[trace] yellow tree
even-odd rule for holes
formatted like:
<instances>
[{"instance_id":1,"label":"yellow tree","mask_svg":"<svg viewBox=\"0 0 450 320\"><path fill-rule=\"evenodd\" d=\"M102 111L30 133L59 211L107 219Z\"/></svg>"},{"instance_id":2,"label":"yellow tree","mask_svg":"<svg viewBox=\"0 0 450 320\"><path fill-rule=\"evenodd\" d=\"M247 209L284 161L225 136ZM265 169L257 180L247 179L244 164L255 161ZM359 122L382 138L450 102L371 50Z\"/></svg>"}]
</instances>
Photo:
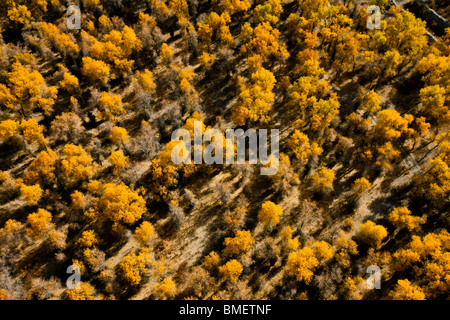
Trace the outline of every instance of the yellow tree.
<instances>
[{"instance_id":1,"label":"yellow tree","mask_svg":"<svg viewBox=\"0 0 450 320\"><path fill-rule=\"evenodd\" d=\"M169 64L173 56L173 50L165 43L164 42L161 46L160 53L160 57L164 64Z\"/></svg>"},{"instance_id":2,"label":"yellow tree","mask_svg":"<svg viewBox=\"0 0 450 320\"><path fill-rule=\"evenodd\" d=\"M148 246L150 246L152 242L155 237L155 230L153 226L150 222L146 221L143 221L140 226L135 229L135 236L138 241L143 245Z\"/></svg>"},{"instance_id":3,"label":"yellow tree","mask_svg":"<svg viewBox=\"0 0 450 320\"><path fill-rule=\"evenodd\" d=\"M303 166L307 164L310 156L316 156L320 155L323 151L316 142L310 143L308 136L300 131L296 129L289 139L288 144L289 148L293 151L300 163L300 166Z\"/></svg>"},{"instance_id":4,"label":"yellow tree","mask_svg":"<svg viewBox=\"0 0 450 320\"><path fill-rule=\"evenodd\" d=\"M136 76L133 80L138 83L143 90L148 93L154 93L156 89L156 85L154 81L153 80L153 76L152 72L147 69L143 70L145 71L138 71L136 72Z\"/></svg>"},{"instance_id":5,"label":"yellow tree","mask_svg":"<svg viewBox=\"0 0 450 320\"><path fill-rule=\"evenodd\" d=\"M221 260L219 255L217 252L213 251L211 251L204 259L203 265L204 263L204 265L207 270L212 271L219 266Z\"/></svg>"},{"instance_id":6,"label":"yellow tree","mask_svg":"<svg viewBox=\"0 0 450 320\"><path fill-rule=\"evenodd\" d=\"M60 164L60 168L61 172L66 184L70 185L74 185L82 181L90 179L96 172L98 167L89 154L80 146L72 144L66 144L63 150L64 157Z\"/></svg>"},{"instance_id":7,"label":"yellow tree","mask_svg":"<svg viewBox=\"0 0 450 320\"><path fill-rule=\"evenodd\" d=\"M24 116L33 111L37 107L48 114L57 97L57 91L56 87L48 86L43 76L36 70L31 71L25 66L18 62L12 64L12 71L7 74L8 82L8 87L4 86L5 85L0 86L0 97L5 97L4 101L0 102L9 108L12 108L18 111Z\"/></svg>"},{"instance_id":8,"label":"yellow tree","mask_svg":"<svg viewBox=\"0 0 450 320\"><path fill-rule=\"evenodd\" d=\"M243 223L247 213L247 208L244 206L240 206L232 210L226 211L225 215L224 216L225 223L233 230L237 230Z\"/></svg>"},{"instance_id":9,"label":"yellow tree","mask_svg":"<svg viewBox=\"0 0 450 320\"><path fill-rule=\"evenodd\" d=\"M21 122L20 126L22 130L24 139L29 143L33 143L36 142L42 145L46 145L47 141L44 136L43 131L44 133L44 126L40 125L39 124L34 118L31 118L27 120L23 119Z\"/></svg>"},{"instance_id":10,"label":"yellow tree","mask_svg":"<svg viewBox=\"0 0 450 320\"><path fill-rule=\"evenodd\" d=\"M122 100L120 95L107 92L102 92L99 102L99 106L103 119L109 119L115 122L120 121L120 116L126 113Z\"/></svg>"},{"instance_id":11,"label":"yellow tree","mask_svg":"<svg viewBox=\"0 0 450 320\"><path fill-rule=\"evenodd\" d=\"M67 289L65 293L69 301L70 300L95 300L95 291L94 287L90 284L86 282L80 281L80 287L78 290L77 288L71 289Z\"/></svg>"},{"instance_id":12,"label":"yellow tree","mask_svg":"<svg viewBox=\"0 0 450 320\"><path fill-rule=\"evenodd\" d=\"M267 123L270 119L269 111L271 110L275 95L272 91L276 82L274 75L268 70L261 67L252 74L250 84L243 83L240 77L240 99L238 104L232 109L233 121L236 125L240 126L245 125L248 120L256 122Z\"/></svg>"},{"instance_id":13,"label":"yellow tree","mask_svg":"<svg viewBox=\"0 0 450 320\"><path fill-rule=\"evenodd\" d=\"M111 183L107 183L102 186L101 195L100 197L95 199L94 205L86 214L91 217L96 217L105 218L111 220L116 224L120 223L131 224L140 219L146 210L146 205L145 201L139 193L131 189L123 183L118 185Z\"/></svg>"},{"instance_id":14,"label":"yellow tree","mask_svg":"<svg viewBox=\"0 0 450 320\"><path fill-rule=\"evenodd\" d=\"M353 182L352 189L359 198L366 190L367 190L371 187L371 183L364 177L357 179Z\"/></svg>"},{"instance_id":15,"label":"yellow tree","mask_svg":"<svg viewBox=\"0 0 450 320\"><path fill-rule=\"evenodd\" d=\"M23 179L26 184L33 184L38 183L42 184L44 183L53 181L55 177L54 173L56 169L58 158L57 154L51 149L47 149L46 151L41 151L40 153L27 168L23 176Z\"/></svg>"},{"instance_id":16,"label":"yellow tree","mask_svg":"<svg viewBox=\"0 0 450 320\"><path fill-rule=\"evenodd\" d=\"M382 139L389 140L400 138L402 135L408 137L413 133L413 130L407 126L414 120L413 116L407 114L402 117L396 110L392 109L386 109L378 112L377 117L377 121L375 125L374 130L375 134Z\"/></svg>"},{"instance_id":17,"label":"yellow tree","mask_svg":"<svg viewBox=\"0 0 450 320\"><path fill-rule=\"evenodd\" d=\"M112 139L113 143L119 146L120 147L127 144L129 141L128 133L126 129L121 127L116 126L112 128L110 138Z\"/></svg>"},{"instance_id":18,"label":"yellow tree","mask_svg":"<svg viewBox=\"0 0 450 320\"><path fill-rule=\"evenodd\" d=\"M240 255L247 252L252 249L254 241L253 237L250 231L246 230L239 230L233 238L229 237L225 238L224 243L224 248L225 246L224 253L232 255Z\"/></svg>"},{"instance_id":19,"label":"yellow tree","mask_svg":"<svg viewBox=\"0 0 450 320\"><path fill-rule=\"evenodd\" d=\"M450 114L449 105L445 103L448 99L450 92L447 93L445 87L441 87L440 85L435 85L433 86L428 86L420 90L420 98L425 114L434 120L437 120L442 123L447 123L450 119Z\"/></svg>"},{"instance_id":20,"label":"yellow tree","mask_svg":"<svg viewBox=\"0 0 450 320\"><path fill-rule=\"evenodd\" d=\"M76 91L79 87L79 81L77 77L67 72L64 72L63 78L64 79L59 82L60 87L70 93L76 92Z\"/></svg>"},{"instance_id":21,"label":"yellow tree","mask_svg":"<svg viewBox=\"0 0 450 320\"><path fill-rule=\"evenodd\" d=\"M425 300L425 295L419 286L414 286L408 279L404 279L402 280L398 280L396 285L394 289L390 291L388 296L393 300Z\"/></svg>"},{"instance_id":22,"label":"yellow tree","mask_svg":"<svg viewBox=\"0 0 450 320\"><path fill-rule=\"evenodd\" d=\"M27 222L28 226L26 230L26 233L31 239L36 240L41 238L49 231L53 228L53 224L51 223L52 217L51 213L43 209L38 209L38 211L34 213L28 215Z\"/></svg>"},{"instance_id":23,"label":"yellow tree","mask_svg":"<svg viewBox=\"0 0 450 320\"><path fill-rule=\"evenodd\" d=\"M320 191L325 191L331 188L332 188L335 177L335 172L331 169L324 167L319 167L313 174L311 177L314 189Z\"/></svg>"},{"instance_id":24,"label":"yellow tree","mask_svg":"<svg viewBox=\"0 0 450 320\"><path fill-rule=\"evenodd\" d=\"M29 185L27 185L21 182L21 179L17 179L17 184L19 187L21 195L27 202L28 204L32 205L36 205L39 201L43 195L43 191L39 184Z\"/></svg>"},{"instance_id":25,"label":"yellow tree","mask_svg":"<svg viewBox=\"0 0 450 320\"><path fill-rule=\"evenodd\" d=\"M251 5L249 1L247 0L225 0L222 5L224 10L227 10L232 14L242 11L246 11L251 8Z\"/></svg>"},{"instance_id":26,"label":"yellow tree","mask_svg":"<svg viewBox=\"0 0 450 320\"><path fill-rule=\"evenodd\" d=\"M265 226L269 226L273 227L279 223L279 218L283 213L283 211L281 207L270 201L267 201L262 204L260 211L258 213L258 220Z\"/></svg>"},{"instance_id":27,"label":"yellow tree","mask_svg":"<svg viewBox=\"0 0 450 320\"><path fill-rule=\"evenodd\" d=\"M253 11L253 19L255 23L261 23L266 21L272 24L276 24L279 20L279 17L283 10L280 0L269 0L255 7Z\"/></svg>"},{"instance_id":28,"label":"yellow tree","mask_svg":"<svg viewBox=\"0 0 450 320\"><path fill-rule=\"evenodd\" d=\"M104 62L99 60L93 59L89 57L83 57L82 62L82 69L81 71L84 76L88 78L88 80L94 83L98 83L105 84L109 81L110 75L110 66Z\"/></svg>"},{"instance_id":29,"label":"yellow tree","mask_svg":"<svg viewBox=\"0 0 450 320\"><path fill-rule=\"evenodd\" d=\"M426 221L420 217L416 217L411 215L411 211L408 208L404 207L395 207L390 213L388 218L391 223L397 227L402 228L407 228L410 232L416 229L422 224Z\"/></svg>"},{"instance_id":30,"label":"yellow tree","mask_svg":"<svg viewBox=\"0 0 450 320\"><path fill-rule=\"evenodd\" d=\"M376 225L373 221L368 220L368 221L360 225L357 235L363 242L370 246L376 247L380 245L383 240L387 237L388 233L385 227L380 225Z\"/></svg>"},{"instance_id":31,"label":"yellow tree","mask_svg":"<svg viewBox=\"0 0 450 320\"><path fill-rule=\"evenodd\" d=\"M40 30L44 37L50 40L50 41L57 49L60 53L66 56L74 56L78 54L80 50L79 46L72 39L69 34L60 31L57 26L51 23L39 22Z\"/></svg>"},{"instance_id":32,"label":"yellow tree","mask_svg":"<svg viewBox=\"0 0 450 320\"><path fill-rule=\"evenodd\" d=\"M149 267L151 263L151 257L149 248L142 248L138 255L134 253L129 254L123 258L120 264L120 268L123 274L124 279L131 285L135 286L141 283L143 278L147 276L149 271Z\"/></svg>"},{"instance_id":33,"label":"yellow tree","mask_svg":"<svg viewBox=\"0 0 450 320\"><path fill-rule=\"evenodd\" d=\"M0 123L0 140L5 142L12 141L10 140L19 134L19 124L17 121L11 120L5 120L1 122Z\"/></svg>"},{"instance_id":34,"label":"yellow tree","mask_svg":"<svg viewBox=\"0 0 450 320\"><path fill-rule=\"evenodd\" d=\"M286 264L287 270L287 274L296 278L300 282L304 282L308 285L312 279L314 275L314 271L319 265L319 260L315 257L314 250L308 247L305 247L297 251L293 252L289 254Z\"/></svg>"},{"instance_id":35,"label":"yellow tree","mask_svg":"<svg viewBox=\"0 0 450 320\"><path fill-rule=\"evenodd\" d=\"M86 248L90 248L99 243L98 239L94 230L86 230L88 231L83 231L80 238L78 239L77 244L81 246Z\"/></svg>"},{"instance_id":36,"label":"yellow tree","mask_svg":"<svg viewBox=\"0 0 450 320\"><path fill-rule=\"evenodd\" d=\"M167 298L172 297L176 292L176 286L174 282L171 278L167 277L162 281L162 282L156 285L155 286L153 290L153 294L160 298L164 299Z\"/></svg>"},{"instance_id":37,"label":"yellow tree","mask_svg":"<svg viewBox=\"0 0 450 320\"><path fill-rule=\"evenodd\" d=\"M118 174L126 168L129 162L129 157L125 156L122 150L117 150L119 151L113 151L107 160L113 167L113 174L116 175Z\"/></svg>"},{"instance_id":38,"label":"yellow tree","mask_svg":"<svg viewBox=\"0 0 450 320\"><path fill-rule=\"evenodd\" d=\"M232 282L236 282L241 274L243 270L243 267L241 263L234 259L232 259L222 266L219 267L219 272L222 277L226 280Z\"/></svg>"},{"instance_id":39,"label":"yellow tree","mask_svg":"<svg viewBox=\"0 0 450 320\"><path fill-rule=\"evenodd\" d=\"M371 114L379 110L380 108L380 100L381 98L375 91L371 90L364 96L361 102L361 107L365 112L369 112Z\"/></svg>"}]
</instances>

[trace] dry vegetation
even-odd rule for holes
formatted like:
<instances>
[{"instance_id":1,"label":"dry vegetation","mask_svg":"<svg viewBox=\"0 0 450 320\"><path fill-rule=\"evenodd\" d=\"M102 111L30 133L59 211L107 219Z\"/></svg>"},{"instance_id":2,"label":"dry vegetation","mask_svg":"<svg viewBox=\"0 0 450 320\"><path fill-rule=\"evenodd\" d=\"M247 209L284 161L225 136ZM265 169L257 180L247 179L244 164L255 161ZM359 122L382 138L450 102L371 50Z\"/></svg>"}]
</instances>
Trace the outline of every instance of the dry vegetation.
<instances>
[{"instance_id":1,"label":"dry vegetation","mask_svg":"<svg viewBox=\"0 0 450 320\"><path fill-rule=\"evenodd\" d=\"M426 24L409 12L387 5L388 1L318 0L145 0L5 0L0 7L0 299L444 299L450 291L450 238L449 229L450 163L450 30L435 42L428 37ZM223 132L228 128L280 129L280 166L277 175L261 176L260 165L176 165L171 162L171 132L182 127L192 132L194 120ZM382 290L368 290L365 280L369 265L378 265L382 271ZM381 29L367 29L367 4L383 6ZM68 4L81 6L81 30L66 28ZM81 269L81 289L66 288L67 266L76 265ZM432 1L438 12L447 1Z\"/></svg>"}]
</instances>

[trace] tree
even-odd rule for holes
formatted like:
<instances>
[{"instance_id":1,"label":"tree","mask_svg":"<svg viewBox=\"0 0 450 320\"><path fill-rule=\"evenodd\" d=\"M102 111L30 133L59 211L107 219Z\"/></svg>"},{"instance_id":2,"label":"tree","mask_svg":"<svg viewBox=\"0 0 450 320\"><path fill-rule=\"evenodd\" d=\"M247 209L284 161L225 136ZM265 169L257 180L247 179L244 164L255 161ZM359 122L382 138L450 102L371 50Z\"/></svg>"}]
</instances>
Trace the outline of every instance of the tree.
<instances>
[{"instance_id":1,"label":"tree","mask_svg":"<svg viewBox=\"0 0 450 320\"><path fill-rule=\"evenodd\" d=\"M38 209L38 211L34 213L28 215L27 220L27 224L29 225L26 230L26 235L32 239L37 240L41 238L49 231L53 228L53 224L51 223L52 217L51 213L46 210L42 209Z\"/></svg>"},{"instance_id":2,"label":"tree","mask_svg":"<svg viewBox=\"0 0 450 320\"><path fill-rule=\"evenodd\" d=\"M299 161L300 166L304 166L308 163L310 156L316 156L320 155L323 151L316 142L310 143L308 136L300 131L296 129L289 139L288 144L289 148L293 151Z\"/></svg>"},{"instance_id":3,"label":"tree","mask_svg":"<svg viewBox=\"0 0 450 320\"><path fill-rule=\"evenodd\" d=\"M31 16L31 13L25 5L20 5L16 6L14 3L7 12L7 15L10 20L24 25L29 24Z\"/></svg>"},{"instance_id":4,"label":"tree","mask_svg":"<svg viewBox=\"0 0 450 320\"><path fill-rule=\"evenodd\" d=\"M78 239L77 244L85 248L90 248L99 243L98 239L94 230L86 230L88 231L83 231L80 238Z\"/></svg>"},{"instance_id":5,"label":"tree","mask_svg":"<svg viewBox=\"0 0 450 320\"><path fill-rule=\"evenodd\" d=\"M83 258L86 263L87 266L89 266L90 270L95 273L99 272L101 270L105 269L105 253L97 248L93 247L95 248L85 248L83 251Z\"/></svg>"},{"instance_id":6,"label":"tree","mask_svg":"<svg viewBox=\"0 0 450 320\"><path fill-rule=\"evenodd\" d=\"M214 251L211 251L204 259L204 265L206 269L212 271L219 266L220 262L220 257L218 253Z\"/></svg>"},{"instance_id":7,"label":"tree","mask_svg":"<svg viewBox=\"0 0 450 320\"><path fill-rule=\"evenodd\" d=\"M374 128L376 135L382 139L389 140L400 138L402 135L407 136L411 135L413 130L407 126L414 120L413 116L407 114L402 117L396 110L392 109L386 109L378 112L377 117L377 121Z\"/></svg>"},{"instance_id":8,"label":"tree","mask_svg":"<svg viewBox=\"0 0 450 320\"><path fill-rule=\"evenodd\" d=\"M151 94L155 92L156 89L156 85L153 80L153 76L152 72L147 69L143 70L145 71L139 72L141 71L136 71L136 76L133 80L138 83L141 88L147 93Z\"/></svg>"},{"instance_id":9,"label":"tree","mask_svg":"<svg viewBox=\"0 0 450 320\"><path fill-rule=\"evenodd\" d=\"M58 249L64 249L66 246L67 232L64 230L51 230L48 234L48 240L51 247L51 248Z\"/></svg>"},{"instance_id":10,"label":"tree","mask_svg":"<svg viewBox=\"0 0 450 320\"><path fill-rule=\"evenodd\" d=\"M129 162L129 157L125 156L122 150L117 150L119 151L113 151L107 160L114 167L113 172L113 174L116 175L118 174L126 168Z\"/></svg>"},{"instance_id":11,"label":"tree","mask_svg":"<svg viewBox=\"0 0 450 320\"><path fill-rule=\"evenodd\" d=\"M105 119L109 119L116 122L120 120L120 116L126 113L122 100L120 95L107 92L102 92L99 102L99 107L101 111L101 116Z\"/></svg>"},{"instance_id":12,"label":"tree","mask_svg":"<svg viewBox=\"0 0 450 320\"><path fill-rule=\"evenodd\" d=\"M258 213L258 220L265 226L269 226L273 227L279 223L279 218L283 213L283 211L281 207L270 201L267 201L262 204L261 209Z\"/></svg>"},{"instance_id":13,"label":"tree","mask_svg":"<svg viewBox=\"0 0 450 320\"><path fill-rule=\"evenodd\" d=\"M242 11L246 11L251 8L251 5L249 1L247 0L226 0L223 2L223 6L224 10L228 10L232 14Z\"/></svg>"},{"instance_id":14,"label":"tree","mask_svg":"<svg viewBox=\"0 0 450 320\"><path fill-rule=\"evenodd\" d=\"M88 80L94 83L106 84L109 80L110 74L110 66L102 61L90 58L91 57L82 57L82 74L88 78Z\"/></svg>"},{"instance_id":15,"label":"tree","mask_svg":"<svg viewBox=\"0 0 450 320\"><path fill-rule=\"evenodd\" d=\"M408 60L412 60L415 57L420 57L427 44L426 29L426 23L420 19L415 17L414 14L406 10L402 11L395 7L390 7L394 14L394 18L387 23L385 33L389 47L398 50L400 54Z\"/></svg>"},{"instance_id":16,"label":"tree","mask_svg":"<svg viewBox=\"0 0 450 320\"><path fill-rule=\"evenodd\" d=\"M143 278L147 276L149 271L149 266L151 263L151 257L149 248L142 248L138 255L134 253L129 254L123 258L120 264L120 268L123 274L124 279L133 286L139 285L142 282Z\"/></svg>"},{"instance_id":17,"label":"tree","mask_svg":"<svg viewBox=\"0 0 450 320\"><path fill-rule=\"evenodd\" d=\"M76 143L79 139L81 135L85 130L83 126L82 120L76 113L72 112L64 112L60 115L57 115L53 121L52 119L50 131L52 137L54 137L56 141L61 141L65 142L70 141Z\"/></svg>"},{"instance_id":18,"label":"tree","mask_svg":"<svg viewBox=\"0 0 450 320\"><path fill-rule=\"evenodd\" d=\"M65 293L66 293L67 298L70 300L95 300L95 290L93 286L86 282L80 281L80 289L75 289L77 288L71 289L67 289Z\"/></svg>"},{"instance_id":19,"label":"tree","mask_svg":"<svg viewBox=\"0 0 450 320\"><path fill-rule=\"evenodd\" d=\"M224 243L225 248L224 252L231 255L240 255L247 252L252 249L254 241L253 237L250 231L246 230L239 230L233 238L229 237L225 238Z\"/></svg>"},{"instance_id":20,"label":"tree","mask_svg":"<svg viewBox=\"0 0 450 320\"><path fill-rule=\"evenodd\" d=\"M138 241L143 245L146 246L150 246L152 242L155 237L155 230L153 226L150 222L146 221L143 221L140 226L136 228L135 232L135 236Z\"/></svg>"},{"instance_id":21,"label":"tree","mask_svg":"<svg viewBox=\"0 0 450 320\"><path fill-rule=\"evenodd\" d=\"M204 51L199 57L200 64L204 67L202 68L208 69L213 65L215 58L214 59L214 54L209 54L208 52Z\"/></svg>"},{"instance_id":22,"label":"tree","mask_svg":"<svg viewBox=\"0 0 450 320\"><path fill-rule=\"evenodd\" d=\"M359 232L358 230L357 236L365 243L370 246L371 246L375 247L380 245L383 240L388 234L386 228L380 225L376 225L373 221L368 220L368 221L360 225Z\"/></svg>"},{"instance_id":23,"label":"tree","mask_svg":"<svg viewBox=\"0 0 450 320\"><path fill-rule=\"evenodd\" d=\"M445 123L450 120L450 111L448 105L445 105L447 97L445 88L438 85L428 86L420 90L420 98L425 114L429 116L431 119L441 121L439 122Z\"/></svg>"},{"instance_id":24,"label":"tree","mask_svg":"<svg viewBox=\"0 0 450 320\"><path fill-rule=\"evenodd\" d=\"M29 185L27 185L23 183L20 182L22 181L18 179L17 183L19 187L21 195L27 202L30 205L36 205L39 201L43 195L43 191L39 184Z\"/></svg>"},{"instance_id":25,"label":"tree","mask_svg":"<svg viewBox=\"0 0 450 320\"><path fill-rule=\"evenodd\" d=\"M156 285L155 286L153 290L153 294L163 299L166 298L173 296L176 292L176 287L174 281L170 278L166 277L162 282Z\"/></svg>"},{"instance_id":26,"label":"tree","mask_svg":"<svg viewBox=\"0 0 450 320\"><path fill-rule=\"evenodd\" d=\"M44 133L44 127L37 122L34 118L32 118L27 120L23 119L20 124L23 134L24 139L29 143L33 143L36 142L42 145L47 145L47 141L44 136L43 131Z\"/></svg>"},{"instance_id":27,"label":"tree","mask_svg":"<svg viewBox=\"0 0 450 320\"><path fill-rule=\"evenodd\" d=\"M404 279L402 280L398 280L394 290L389 291L389 297L393 300L425 300L425 295L421 289L420 287L412 285L410 281L408 279Z\"/></svg>"},{"instance_id":28,"label":"tree","mask_svg":"<svg viewBox=\"0 0 450 320\"><path fill-rule=\"evenodd\" d=\"M316 242L315 242L313 250L314 250L315 257L320 261L321 260L328 260L332 258L334 254L334 251L331 245L324 241L318 241Z\"/></svg>"},{"instance_id":29,"label":"tree","mask_svg":"<svg viewBox=\"0 0 450 320\"><path fill-rule=\"evenodd\" d=\"M415 188L418 194L423 196L428 200L436 207L440 207L446 203L442 199L447 199L450 192L450 168L449 164L450 158L450 144L447 140L442 140L441 145L441 153L429 161L425 174L416 179L416 186Z\"/></svg>"},{"instance_id":30,"label":"tree","mask_svg":"<svg viewBox=\"0 0 450 320\"><path fill-rule=\"evenodd\" d=\"M91 217L97 217L109 219L116 224L120 223L131 224L140 219L146 210L146 205L145 201L139 193L131 189L123 183L117 185L112 183L108 183L103 185L100 192L101 196L94 201L94 205L86 214Z\"/></svg>"},{"instance_id":31,"label":"tree","mask_svg":"<svg viewBox=\"0 0 450 320\"><path fill-rule=\"evenodd\" d=\"M253 12L253 19L255 23L269 22L270 24L275 24L279 21L279 17L283 10L280 0L269 0L262 4L256 6Z\"/></svg>"},{"instance_id":32,"label":"tree","mask_svg":"<svg viewBox=\"0 0 450 320\"><path fill-rule=\"evenodd\" d=\"M162 60L164 64L169 64L172 59L173 55L173 50L165 43L164 42L161 46L160 53L160 57Z\"/></svg>"},{"instance_id":33,"label":"tree","mask_svg":"<svg viewBox=\"0 0 450 320\"><path fill-rule=\"evenodd\" d=\"M65 90L70 93L72 92L76 92L76 91L79 87L79 81L77 77L67 72L64 72L63 78L64 79L59 82L61 88Z\"/></svg>"},{"instance_id":34,"label":"tree","mask_svg":"<svg viewBox=\"0 0 450 320\"><path fill-rule=\"evenodd\" d=\"M67 185L71 186L75 185L80 182L85 180L89 180L96 172L98 167L89 154L80 146L72 144L68 144L64 146L63 152L64 156L60 163L60 168L63 178Z\"/></svg>"},{"instance_id":35,"label":"tree","mask_svg":"<svg viewBox=\"0 0 450 320\"><path fill-rule=\"evenodd\" d=\"M8 119L10 120L5 120L1 122L0 123L0 140L4 141L5 142L11 141L11 139L19 134L19 123L16 121L12 120Z\"/></svg>"},{"instance_id":36,"label":"tree","mask_svg":"<svg viewBox=\"0 0 450 320\"><path fill-rule=\"evenodd\" d=\"M75 208L81 210L85 210L86 207L88 202L87 201L87 200L83 193L77 190L71 194L71 198L72 204Z\"/></svg>"},{"instance_id":37,"label":"tree","mask_svg":"<svg viewBox=\"0 0 450 320\"><path fill-rule=\"evenodd\" d=\"M241 52L249 56L256 55L260 55L265 62L271 55L280 57L284 58L288 58L289 54L286 50L285 46L279 44L279 37L280 33L279 30L272 27L269 22L263 22L254 28L250 41L246 43L241 46Z\"/></svg>"},{"instance_id":38,"label":"tree","mask_svg":"<svg viewBox=\"0 0 450 320\"><path fill-rule=\"evenodd\" d=\"M355 193L358 197L361 197L362 194L371 187L371 183L364 177L361 178L357 179L356 179L353 184L352 188Z\"/></svg>"},{"instance_id":39,"label":"tree","mask_svg":"<svg viewBox=\"0 0 450 320\"><path fill-rule=\"evenodd\" d=\"M227 280L231 282L236 282L243 270L243 266L237 260L233 259L232 259L222 266L219 267L219 272L222 277Z\"/></svg>"},{"instance_id":40,"label":"tree","mask_svg":"<svg viewBox=\"0 0 450 320\"><path fill-rule=\"evenodd\" d=\"M128 133L126 129L121 127L116 126L112 128L110 138L112 139L113 143L119 146L122 146L128 144L129 140Z\"/></svg>"},{"instance_id":41,"label":"tree","mask_svg":"<svg viewBox=\"0 0 450 320\"><path fill-rule=\"evenodd\" d=\"M315 257L313 249L305 247L297 251L293 252L289 254L286 264L287 270L287 274L296 278L298 282L305 282L305 284L309 284L312 279L314 275L314 271L319 265L319 260Z\"/></svg>"},{"instance_id":42,"label":"tree","mask_svg":"<svg viewBox=\"0 0 450 320\"><path fill-rule=\"evenodd\" d=\"M44 37L48 38L53 45L57 48L57 50L65 56L74 56L78 54L80 50L79 46L73 41L69 35L65 33L60 31L57 26L51 23L39 22L39 27L41 32Z\"/></svg>"},{"instance_id":43,"label":"tree","mask_svg":"<svg viewBox=\"0 0 450 320\"><path fill-rule=\"evenodd\" d=\"M426 221L420 217L411 216L411 212L408 208L404 207L395 207L390 213L388 218L391 223L397 227L402 228L407 228L410 232L416 229L421 225L419 224L422 224Z\"/></svg>"},{"instance_id":44,"label":"tree","mask_svg":"<svg viewBox=\"0 0 450 320\"><path fill-rule=\"evenodd\" d=\"M375 91L371 90L364 96L361 102L361 107L365 112L369 112L371 114L377 111L381 108L380 105L380 100L381 98Z\"/></svg>"},{"instance_id":45,"label":"tree","mask_svg":"<svg viewBox=\"0 0 450 320\"><path fill-rule=\"evenodd\" d=\"M347 268L351 266L351 256L357 256L359 252L357 248L358 246L356 242L351 239L349 235L342 231L341 231L336 239L334 243L335 248L335 258L340 266Z\"/></svg>"},{"instance_id":46,"label":"tree","mask_svg":"<svg viewBox=\"0 0 450 320\"><path fill-rule=\"evenodd\" d=\"M0 96L6 98L2 103L7 107L19 111L22 116L26 116L37 107L46 113L49 114L57 96L57 89L52 86L48 86L43 76L36 70L30 71L29 68L24 66L18 62L12 64L12 71L7 74L8 82L8 87L4 86L5 85L0 86Z\"/></svg>"},{"instance_id":47,"label":"tree","mask_svg":"<svg viewBox=\"0 0 450 320\"><path fill-rule=\"evenodd\" d=\"M311 177L313 183L313 187L315 190L322 191L322 192L328 189L332 188L335 177L335 172L331 169L324 167L319 167L314 173Z\"/></svg>"},{"instance_id":48,"label":"tree","mask_svg":"<svg viewBox=\"0 0 450 320\"><path fill-rule=\"evenodd\" d=\"M31 163L27 168L23 176L23 181L29 185L38 183L41 184L49 183L53 181L55 177L55 173L58 157L56 153L52 149L48 149L39 153L39 154Z\"/></svg>"},{"instance_id":49,"label":"tree","mask_svg":"<svg viewBox=\"0 0 450 320\"><path fill-rule=\"evenodd\" d=\"M238 104L232 109L233 121L236 125L241 126L245 125L248 120L255 122L267 123L270 119L269 111L271 110L275 95L272 91L276 82L274 75L268 70L261 67L252 74L251 79L251 84L244 84L239 77L240 85L240 99Z\"/></svg>"},{"instance_id":50,"label":"tree","mask_svg":"<svg viewBox=\"0 0 450 320\"><path fill-rule=\"evenodd\" d=\"M226 224L234 231L241 227L244 222L247 212L247 208L244 206L240 206L231 211L229 210L225 212L224 219Z\"/></svg>"}]
</instances>

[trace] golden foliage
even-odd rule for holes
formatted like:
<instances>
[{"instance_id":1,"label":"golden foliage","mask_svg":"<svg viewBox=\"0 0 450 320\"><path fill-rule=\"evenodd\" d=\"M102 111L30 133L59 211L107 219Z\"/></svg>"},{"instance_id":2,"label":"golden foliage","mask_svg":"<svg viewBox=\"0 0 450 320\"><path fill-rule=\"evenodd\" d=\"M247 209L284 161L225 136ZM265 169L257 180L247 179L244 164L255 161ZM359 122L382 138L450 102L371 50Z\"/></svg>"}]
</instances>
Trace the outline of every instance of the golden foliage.
<instances>
[{"instance_id":1,"label":"golden foliage","mask_svg":"<svg viewBox=\"0 0 450 320\"><path fill-rule=\"evenodd\" d=\"M266 226L274 226L278 224L279 222L279 218L283 213L283 211L281 207L270 201L267 201L262 204L260 211L258 213L258 220Z\"/></svg>"},{"instance_id":2,"label":"golden foliage","mask_svg":"<svg viewBox=\"0 0 450 320\"><path fill-rule=\"evenodd\" d=\"M150 222L146 221L143 221L140 225L140 226L135 229L135 235L136 239L143 245L146 246L150 246L150 245L155 237L156 234L153 226Z\"/></svg>"},{"instance_id":3,"label":"golden foliage","mask_svg":"<svg viewBox=\"0 0 450 320\"><path fill-rule=\"evenodd\" d=\"M51 221L52 217L51 213L46 210L42 209L38 209L38 211L34 213L28 215L27 220L27 224L29 225L26 230L26 235L35 240L42 238L45 234L53 228Z\"/></svg>"},{"instance_id":4,"label":"golden foliage","mask_svg":"<svg viewBox=\"0 0 450 320\"><path fill-rule=\"evenodd\" d=\"M236 260L234 259L229 261L225 264L224 265L219 267L219 272L223 278L231 282L236 282L241 274L243 270L243 266Z\"/></svg>"}]
</instances>

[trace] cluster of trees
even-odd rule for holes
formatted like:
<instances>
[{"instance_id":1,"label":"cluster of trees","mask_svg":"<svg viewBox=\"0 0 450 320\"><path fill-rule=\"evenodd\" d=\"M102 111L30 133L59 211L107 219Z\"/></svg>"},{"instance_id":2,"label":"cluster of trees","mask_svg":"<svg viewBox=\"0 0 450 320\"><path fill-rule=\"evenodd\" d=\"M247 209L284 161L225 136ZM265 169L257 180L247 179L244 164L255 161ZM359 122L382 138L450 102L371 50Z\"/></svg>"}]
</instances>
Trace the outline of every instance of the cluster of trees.
<instances>
[{"instance_id":1,"label":"cluster of trees","mask_svg":"<svg viewBox=\"0 0 450 320\"><path fill-rule=\"evenodd\" d=\"M374 296L367 289L358 266L377 265L383 268L383 279L395 284L379 298L406 299L441 299L450 288L449 261L450 238L444 213L448 211L450 188L450 142L448 132L450 117L450 30L434 42L428 41L426 22L383 1L368 1L384 8L380 29L368 30L366 6L351 0L297 0L288 3L278 0L222 0L200 5L198 1L176 0L127 1L134 15L122 4L99 0L78 1L82 9L81 30L67 29L65 1L8 0L0 5L0 262L0 299L17 298L45 299L54 298L74 299L128 298L146 286L153 298L225 299L274 298L325 298L360 299ZM179 142L170 140L171 133L180 127L189 131L193 140L196 121L202 121L202 135L209 129L242 128L281 128L279 171L272 177L260 177L248 166L212 167L172 163L172 152ZM211 229L201 263L170 263L165 257L195 259L178 246L178 237L189 238L209 219L224 228ZM50 278L68 264L79 267L83 279L78 290L62 288L65 279ZM388 189L391 194L378 213L373 201ZM203 184L218 175L215 192L204 195ZM34 246L42 260L27 256L28 246ZM226 150L227 140L221 133L210 139L219 139ZM28 274L23 282L18 274Z\"/></svg>"}]
</instances>

